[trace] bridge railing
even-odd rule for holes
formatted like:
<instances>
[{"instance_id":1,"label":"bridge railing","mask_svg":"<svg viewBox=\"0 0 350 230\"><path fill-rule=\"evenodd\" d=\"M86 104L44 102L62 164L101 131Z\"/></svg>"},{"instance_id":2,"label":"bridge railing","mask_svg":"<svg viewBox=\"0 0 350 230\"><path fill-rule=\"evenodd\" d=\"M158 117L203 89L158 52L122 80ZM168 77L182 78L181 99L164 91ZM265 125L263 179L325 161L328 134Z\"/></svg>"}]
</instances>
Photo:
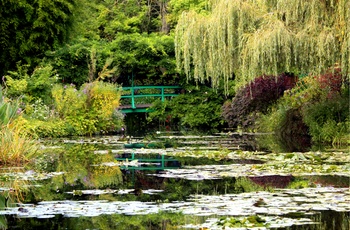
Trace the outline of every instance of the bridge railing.
<instances>
[{"instance_id":1,"label":"bridge railing","mask_svg":"<svg viewBox=\"0 0 350 230\"><path fill-rule=\"evenodd\" d=\"M124 113L125 111L132 112L132 111L136 112L137 107L136 98L147 98L151 97L160 98L163 103L166 99L166 97L178 96L178 93L174 92L166 92L172 90L181 89L181 87L179 86L133 86L131 87L122 87L122 91L123 91L121 98L122 99L131 99L131 106L128 108L123 109ZM157 93L155 93L143 92L146 90L155 90L156 88ZM143 108L141 112L143 112L147 112ZM128 105L124 104L123 104L124 107Z\"/></svg>"}]
</instances>

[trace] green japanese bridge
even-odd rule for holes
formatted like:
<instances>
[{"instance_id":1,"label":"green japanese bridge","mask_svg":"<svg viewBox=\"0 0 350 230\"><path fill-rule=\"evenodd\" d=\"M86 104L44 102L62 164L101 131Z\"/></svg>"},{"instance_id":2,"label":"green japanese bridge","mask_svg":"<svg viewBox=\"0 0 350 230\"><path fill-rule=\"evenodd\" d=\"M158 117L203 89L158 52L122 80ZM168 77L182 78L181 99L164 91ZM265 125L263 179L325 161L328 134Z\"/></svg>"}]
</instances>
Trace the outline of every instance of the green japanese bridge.
<instances>
[{"instance_id":1,"label":"green japanese bridge","mask_svg":"<svg viewBox=\"0 0 350 230\"><path fill-rule=\"evenodd\" d=\"M149 108L154 100L159 97L163 103L167 98L177 96L180 94L175 90L181 89L181 86L132 86L130 87L122 87L122 94L121 99L130 99L127 104L123 102L120 108L123 114L124 113L146 112L150 112Z\"/></svg>"}]
</instances>

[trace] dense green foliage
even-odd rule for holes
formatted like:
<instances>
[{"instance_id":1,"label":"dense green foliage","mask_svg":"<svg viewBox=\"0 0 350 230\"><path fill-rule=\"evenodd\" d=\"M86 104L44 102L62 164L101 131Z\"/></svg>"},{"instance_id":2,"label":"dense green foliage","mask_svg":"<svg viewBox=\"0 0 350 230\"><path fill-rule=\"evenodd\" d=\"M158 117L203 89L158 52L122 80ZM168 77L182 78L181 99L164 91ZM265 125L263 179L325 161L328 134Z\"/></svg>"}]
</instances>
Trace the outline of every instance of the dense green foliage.
<instances>
[{"instance_id":1,"label":"dense green foliage","mask_svg":"<svg viewBox=\"0 0 350 230\"><path fill-rule=\"evenodd\" d=\"M52 97L54 102L54 106L51 110L44 104L39 101L27 106L27 113L26 117L29 121L24 124L30 132L41 137L53 137L72 135L85 135L100 134L112 132L119 130L122 125L122 115L115 109L119 106L120 94L116 85L98 81L85 84L78 89L73 85L55 85L52 90Z\"/></svg>"},{"instance_id":2,"label":"dense green foliage","mask_svg":"<svg viewBox=\"0 0 350 230\"><path fill-rule=\"evenodd\" d=\"M313 144L322 145L330 145L337 146L349 144L348 140L350 131L349 128L349 85L342 77L339 70L335 70L320 76L308 76L304 78L297 83L296 87L289 91L279 102L260 122L260 130L271 132L275 132L277 140L285 145L285 149L300 150L305 150L305 146L310 146L310 137Z\"/></svg>"},{"instance_id":3,"label":"dense green foliage","mask_svg":"<svg viewBox=\"0 0 350 230\"><path fill-rule=\"evenodd\" d=\"M176 78L176 69L173 38L168 35L152 33L151 34L129 33L125 34L119 34L116 38L111 41L100 40L94 41L90 41L86 39L80 39L72 44L63 46L53 52L49 52L47 61L52 65L57 72L59 81L63 83L72 83L79 86L92 79L96 78L98 73L102 71L108 60L112 61L109 67L114 67L116 71L110 76L110 81L116 82L130 87L132 76L136 80L135 84L139 85L166 84L173 84Z\"/></svg>"},{"instance_id":4,"label":"dense green foliage","mask_svg":"<svg viewBox=\"0 0 350 230\"><path fill-rule=\"evenodd\" d=\"M183 89L180 95L163 103L149 98L143 103L153 103L152 112L143 116L148 118L143 120L134 115L129 117L137 129L144 131L178 131L208 133L217 132L228 125L240 128L254 127L254 131L272 133L272 142L265 140L262 146L273 150L278 143L278 151L307 151L314 145L339 147L350 144L349 84L350 60L350 0L119 0L0 0L0 166L26 166L36 158L34 169L43 172L68 172L43 182L46 186L25 186L5 176L1 183L3 187L12 189L0 192L0 208L7 206L7 199L22 200L23 190L30 187L31 191L26 194L26 201L34 202L67 198L67 192L72 192L73 199L81 199L83 189L98 189L121 188L124 179L118 166L106 168L101 162L115 162L113 154L98 155L93 152L98 148L81 144L69 149L51 149L40 153L34 138L110 134L124 132L126 118L119 110L121 93L120 87L133 85L181 85ZM152 199L157 202L185 200L192 194L246 192L266 189L245 178L219 180L219 184L205 180L194 183L178 178L142 178L136 173L142 182L154 185L162 184L164 192ZM102 229L120 228L145 229L175 228L184 221L182 214L159 213L140 217L116 216L102 216L95 219L82 218L77 222L66 219L62 227L83 228L91 227L92 222ZM143 193L132 180L135 191L120 197L115 194L100 195L108 200L129 199L149 201L151 196ZM242 219L223 219L219 222L224 226L242 226L242 222L264 224L264 220L253 216ZM156 147L177 147L170 138ZM198 164L208 160L200 153L200 159L190 158ZM221 148L213 155L215 160L224 152ZM4 219L0 216L0 229L7 226ZM223 105L228 95L234 96L231 101ZM296 75L302 76L294 88ZM32 220L32 225L42 221ZM22 222L16 226L23 226L27 222ZM227 160L214 162L222 164Z\"/></svg>"},{"instance_id":5,"label":"dense green foliage","mask_svg":"<svg viewBox=\"0 0 350 230\"><path fill-rule=\"evenodd\" d=\"M32 64L32 68L44 57L44 53L49 50L67 40L69 34L71 30L73 22L73 16L76 11L78 0L67 0L63 1L57 0L48 1L42 0L36 0L32 1L22 0L15 1L1 0L0 3L0 55L0 76L3 76L7 70L12 70L16 67L16 63L21 60L25 63Z\"/></svg>"},{"instance_id":6,"label":"dense green foliage","mask_svg":"<svg viewBox=\"0 0 350 230\"><path fill-rule=\"evenodd\" d=\"M136 85L182 85L187 92L165 103L155 102L148 117L149 122L141 125L168 130L217 131L227 125L245 127L253 125L263 131L276 131L267 117L275 119L280 128L279 136L299 135L320 143L343 143L347 128L348 104L346 87L342 86L342 82L349 78L349 1L344 0L334 1L322 0L302 1L246 0L242 1L210 0L150 0L91 1L83 0L46 1L40 0L0 1L0 31L3 35L0 39L0 66L1 82L10 98L22 97L20 107L24 112L24 116L17 120L17 124L26 127L34 134L41 136L89 135L117 131L122 125L124 117L113 109L119 107L119 93L111 93L113 87ZM307 80L299 84L297 91L284 95L282 100L277 100L288 89L280 78L268 77L288 71L296 75L313 75L320 76L317 84ZM217 88L216 92L204 86L195 87L201 80ZM110 99L107 107L102 107L105 99L95 97L98 93ZM223 106L225 99L224 93L235 97ZM326 69L339 67L339 74L331 71L325 75ZM256 120L258 114L265 114L263 120ZM195 79L190 82L184 82L189 79ZM269 107L276 102L276 107ZM285 106L290 102L293 106Z\"/></svg>"},{"instance_id":7,"label":"dense green foliage","mask_svg":"<svg viewBox=\"0 0 350 230\"><path fill-rule=\"evenodd\" d=\"M29 103L38 100L44 101L46 103L50 103L51 90L53 85L57 81L57 77L51 65L45 65L36 67L32 73L28 73L29 71L29 65L22 65L19 63L17 63L17 71L9 71L7 75L4 76L4 83L6 91L8 97L14 98L18 97L22 97L22 102Z\"/></svg>"},{"instance_id":8,"label":"dense green foliage","mask_svg":"<svg viewBox=\"0 0 350 230\"><path fill-rule=\"evenodd\" d=\"M218 93L212 89L206 86L202 86L198 88L192 87L187 89L185 93L173 98L165 103L157 102L150 108L156 110L148 115L148 121L159 121L164 130L174 130L189 131L212 132L216 132L224 126L224 121L221 117L221 106L224 99L224 95Z\"/></svg>"}]
</instances>

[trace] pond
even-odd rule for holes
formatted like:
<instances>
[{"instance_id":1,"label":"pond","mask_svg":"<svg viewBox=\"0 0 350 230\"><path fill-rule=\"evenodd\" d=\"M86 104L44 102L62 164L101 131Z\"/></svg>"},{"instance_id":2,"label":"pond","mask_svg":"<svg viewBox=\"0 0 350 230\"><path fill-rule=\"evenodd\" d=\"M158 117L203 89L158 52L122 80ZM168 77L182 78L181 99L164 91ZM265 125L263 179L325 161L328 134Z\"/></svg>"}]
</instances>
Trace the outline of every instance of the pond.
<instances>
[{"instance_id":1,"label":"pond","mask_svg":"<svg viewBox=\"0 0 350 230\"><path fill-rule=\"evenodd\" d=\"M350 157L348 153L339 151L280 153L257 151L254 145L254 134L219 134L211 136L181 136L159 133L150 138L139 138L115 136L106 136L86 138L45 140L41 141L42 156L35 160L35 164L24 168L2 168L0 172L1 185L0 190L15 194L22 199L22 203L13 203L9 200L0 197L0 224L7 229L311 229L350 230ZM18 187L25 188L24 192L16 192Z\"/></svg>"}]
</instances>

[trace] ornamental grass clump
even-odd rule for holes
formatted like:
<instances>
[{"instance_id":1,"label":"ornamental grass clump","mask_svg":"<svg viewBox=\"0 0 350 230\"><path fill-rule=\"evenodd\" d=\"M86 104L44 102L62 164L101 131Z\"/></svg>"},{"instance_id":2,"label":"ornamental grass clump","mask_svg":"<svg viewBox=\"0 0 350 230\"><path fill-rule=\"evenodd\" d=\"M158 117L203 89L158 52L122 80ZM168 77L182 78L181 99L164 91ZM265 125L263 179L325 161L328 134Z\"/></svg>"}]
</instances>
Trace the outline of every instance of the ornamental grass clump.
<instances>
[{"instance_id":1,"label":"ornamental grass clump","mask_svg":"<svg viewBox=\"0 0 350 230\"><path fill-rule=\"evenodd\" d=\"M14 128L4 126L1 128L0 139L0 165L12 165L19 166L24 164L30 161L37 151L37 147L34 141L26 137L21 135L20 129L16 127Z\"/></svg>"},{"instance_id":2,"label":"ornamental grass clump","mask_svg":"<svg viewBox=\"0 0 350 230\"><path fill-rule=\"evenodd\" d=\"M18 116L20 112L19 105L19 101L15 101L13 102L5 98L2 93L2 89L0 87L0 165L22 165L30 160L34 156L37 151L37 147L34 142L24 135L22 135L21 128L20 124L13 121Z\"/></svg>"}]
</instances>

